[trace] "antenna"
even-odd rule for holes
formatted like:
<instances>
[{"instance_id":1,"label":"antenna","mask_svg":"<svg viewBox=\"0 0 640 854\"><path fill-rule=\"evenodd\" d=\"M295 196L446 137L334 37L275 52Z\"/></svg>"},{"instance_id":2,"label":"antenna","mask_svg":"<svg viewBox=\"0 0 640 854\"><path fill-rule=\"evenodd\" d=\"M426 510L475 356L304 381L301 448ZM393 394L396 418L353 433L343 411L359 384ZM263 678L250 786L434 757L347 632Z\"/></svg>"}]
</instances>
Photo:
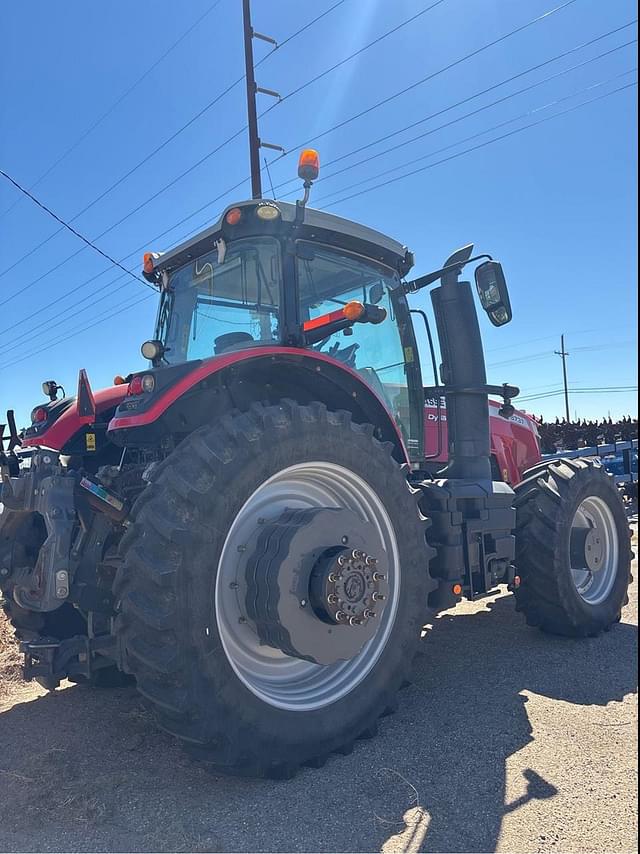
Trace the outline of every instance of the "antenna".
<instances>
[{"instance_id":1,"label":"antenna","mask_svg":"<svg viewBox=\"0 0 640 854\"><path fill-rule=\"evenodd\" d=\"M260 147L285 152L281 146L261 141L258 131L258 120L256 102L256 94L261 93L281 100L281 96L276 91L256 86L253 51L253 39L256 38L269 43L277 47L277 41L269 36L259 33L252 28L251 21L250 0L243 0L243 23L248 124L252 198L257 199L262 198L262 189L260 159Z\"/></svg>"}]
</instances>

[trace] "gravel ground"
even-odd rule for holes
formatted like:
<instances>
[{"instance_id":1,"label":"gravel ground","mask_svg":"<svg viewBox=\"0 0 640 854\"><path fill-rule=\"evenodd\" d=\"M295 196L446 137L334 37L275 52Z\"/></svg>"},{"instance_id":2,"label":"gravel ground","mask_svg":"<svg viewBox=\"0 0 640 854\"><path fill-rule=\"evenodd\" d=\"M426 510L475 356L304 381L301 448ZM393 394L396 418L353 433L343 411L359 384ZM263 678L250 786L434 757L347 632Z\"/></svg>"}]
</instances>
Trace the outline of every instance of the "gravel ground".
<instances>
[{"instance_id":1,"label":"gravel ground","mask_svg":"<svg viewBox=\"0 0 640 854\"><path fill-rule=\"evenodd\" d=\"M502 595L443 614L426 632L415 684L403 692L399 713L383 720L378 738L358 744L350 757L336 756L321 770L305 769L292 781L268 782L212 776L186 758L173 740L156 729L133 689L103 690L69 686L48 694L36 686L12 681L0 697L0 849L7 851L390 851L628 852L637 851L637 787L636 738L637 582L621 624L598 639L571 641L546 636L525 626L510 596Z\"/></svg>"}]
</instances>

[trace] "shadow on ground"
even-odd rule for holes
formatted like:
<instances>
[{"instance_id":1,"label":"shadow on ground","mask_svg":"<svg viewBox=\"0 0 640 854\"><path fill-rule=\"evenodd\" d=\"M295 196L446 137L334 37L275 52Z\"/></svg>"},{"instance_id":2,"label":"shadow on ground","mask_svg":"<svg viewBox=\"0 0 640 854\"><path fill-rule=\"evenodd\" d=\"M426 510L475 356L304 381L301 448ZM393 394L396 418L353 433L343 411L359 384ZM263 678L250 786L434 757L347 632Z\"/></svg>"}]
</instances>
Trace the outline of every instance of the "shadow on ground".
<instances>
[{"instance_id":1,"label":"shadow on ground","mask_svg":"<svg viewBox=\"0 0 640 854\"><path fill-rule=\"evenodd\" d=\"M155 729L134 689L107 691L76 686L17 705L0 715L0 846L1 850L134 851L379 851L495 851L503 818L534 800L554 799L571 778L571 768L551 779L544 767L524 769L520 796L506 803L506 760L533 740L524 691L574 705L602 707L636 690L637 627L623 623L598 639L571 641L545 636L524 626L510 596L492 602L489 610L441 616L427 632L415 684L403 692L399 713L382 721L379 738L358 744L352 755L335 757L321 770L305 769L292 781L270 782L212 776L186 757L172 739ZM566 706L550 703L548 739ZM575 714L571 716L567 726L577 726ZM604 721L611 711L600 711Z\"/></svg>"}]
</instances>

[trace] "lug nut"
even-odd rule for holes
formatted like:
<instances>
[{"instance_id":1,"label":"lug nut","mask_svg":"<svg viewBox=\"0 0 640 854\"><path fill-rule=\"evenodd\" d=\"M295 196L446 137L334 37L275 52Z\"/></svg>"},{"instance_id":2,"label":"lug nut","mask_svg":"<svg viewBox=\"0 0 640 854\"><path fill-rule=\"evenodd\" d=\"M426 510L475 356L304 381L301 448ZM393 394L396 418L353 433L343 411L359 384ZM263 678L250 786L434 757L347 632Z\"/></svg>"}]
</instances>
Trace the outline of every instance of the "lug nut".
<instances>
[{"instance_id":1,"label":"lug nut","mask_svg":"<svg viewBox=\"0 0 640 854\"><path fill-rule=\"evenodd\" d=\"M382 573L376 571L373 575L373 580L376 581L386 581L386 575Z\"/></svg>"},{"instance_id":2,"label":"lug nut","mask_svg":"<svg viewBox=\"0 0 640 854\"><path fill-rule=\"evenodd\" d=\"M376 612L373 611L369 609L365 609L364 612L363 616L367 619L376 617Z\"/></svg>"},{"instance_id":3,"label":"lug nut","mask_svg":"<svg viewBox=\"0 0 640 854\"><path fill-rule=\"evenodd\" d=\"M376 566L378 562L376 558L369 555L367 555L365 561L366 565L371 566Z\"/></svg>"},{"instance_id":4,"label":"lug nut","mask_svg":"<svg viewBox=\"0 0 640 854\"><path fill-rule=\"evenodd\" d=\"M345 556L341 554L341 555L338 556L337 561L338 566L342 567L346 565L346 560Z\"/></svg>"},{"instance_id":5,"label":"lug nut","mask_svg":"<svg viewBox=\"0 0 640 854\"><path fill-rule=\"evenodd\" d=\"M383 601L386 599L385 595L375 592L372 595L372 599L375 601Z\"/></svg>"},{"instance_id":6,"label":"lug nut","mask_svg":"<svg viewBox=\"0 0 640 854\"><path fill-rule=\"evenodd\" d=\"M361 624L360 620L354 616L351 616L349 620L349 624L353 626Z\"/></svg>"},{"instance_id":7,"label":"lug nut","mask_svg":"<svg viewBox=\"0 0 640 854\"><path fill-rule=\"evenodd\" d=\"M335 620L340 621L346 619L348 615L342 611L337 611L335 615Z\"/></svg>"},{"instance_id":8,"label":"lug nut","mask_svg":"<svg viewBox=\"0 0 640 854\"><path fill-rule=\"evenodd\" d=\"M334 604L338 602L338 596L335 594L330 594L327 598L327 602L330 604Z\"/></svg>"},{"instance_id":9,"label":"lug nut","mask_svg":"<svg viewBox=\"0 0 640 854\"><path fill-rule=\"evenodd\" d=\"M332 583L335 583L338 579L338 578L334 573L330 573L328 577L328 581Z\"/></svg>"},{"instance_id":10,"label":"lug nut","mask_svg":"<svg viewBox=\"0 0 640 854\"><path fill-rule=\"evenodd\" d=\"M351 552L352 559L357 560L362 559L366 557L365 553L359 550L355 549Z\"/></svg>"}]
</instances>

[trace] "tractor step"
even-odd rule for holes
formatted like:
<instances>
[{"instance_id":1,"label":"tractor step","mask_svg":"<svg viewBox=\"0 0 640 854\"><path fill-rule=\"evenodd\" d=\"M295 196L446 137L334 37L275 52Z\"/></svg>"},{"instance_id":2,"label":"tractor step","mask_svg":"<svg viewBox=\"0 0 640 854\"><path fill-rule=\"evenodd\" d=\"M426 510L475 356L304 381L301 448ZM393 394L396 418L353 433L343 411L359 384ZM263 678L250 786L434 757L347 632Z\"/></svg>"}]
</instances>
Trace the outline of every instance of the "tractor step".
<instances>
[{"instance_id":1,"label":"tractor step","mask_svg":"<svg viewBox=\"0 0 640 854\"><path fill-rule=\"evenodd\" d=\"M78 636L60 641L55 639L41 638L35 641L23 642L19 646L24 655L23 676L26 681L35 680L49 691L57 688L63 679L82 677L89 680L97 670L113 665L115 653L115 638L110 635L93 638Z\"/></svg>"}]
</instances>

